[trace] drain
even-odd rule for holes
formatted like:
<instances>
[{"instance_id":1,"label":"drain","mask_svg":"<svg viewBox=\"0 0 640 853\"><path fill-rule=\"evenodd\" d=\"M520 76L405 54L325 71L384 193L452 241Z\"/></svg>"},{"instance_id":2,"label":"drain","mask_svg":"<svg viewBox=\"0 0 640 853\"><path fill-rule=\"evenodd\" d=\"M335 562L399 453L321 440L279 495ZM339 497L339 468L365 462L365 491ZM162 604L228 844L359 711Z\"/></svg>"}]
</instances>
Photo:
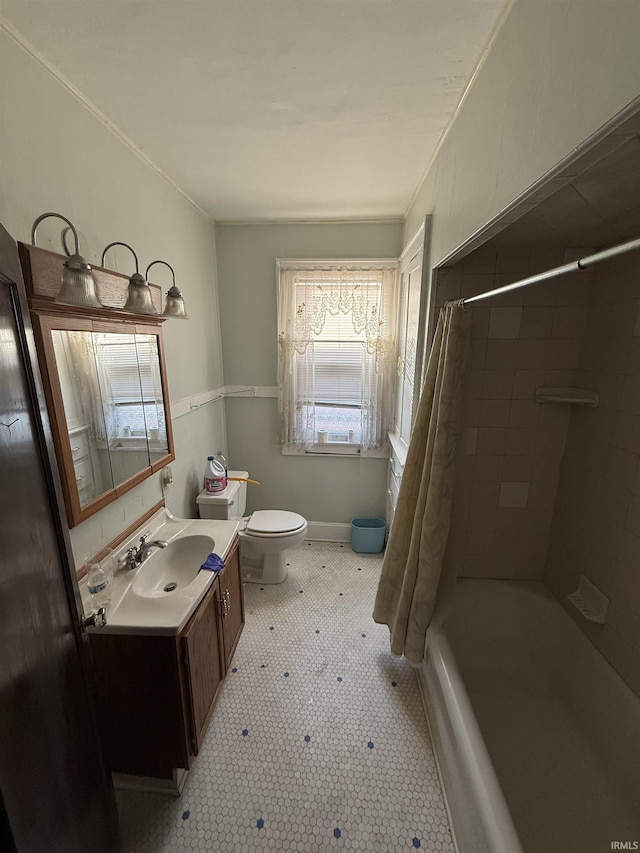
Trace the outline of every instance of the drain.
<instances>
[{"instance_id":1,"label":"drain","mask_svg":"<svg viewBox=\"0 0 640 853\"><path fill-rule=\"evenodd\" d=\"M164 587L164 591L166 592L170 592L174 591L177 587L177 583L175 582L170 582Z\"/></svg>"}]
</instances>

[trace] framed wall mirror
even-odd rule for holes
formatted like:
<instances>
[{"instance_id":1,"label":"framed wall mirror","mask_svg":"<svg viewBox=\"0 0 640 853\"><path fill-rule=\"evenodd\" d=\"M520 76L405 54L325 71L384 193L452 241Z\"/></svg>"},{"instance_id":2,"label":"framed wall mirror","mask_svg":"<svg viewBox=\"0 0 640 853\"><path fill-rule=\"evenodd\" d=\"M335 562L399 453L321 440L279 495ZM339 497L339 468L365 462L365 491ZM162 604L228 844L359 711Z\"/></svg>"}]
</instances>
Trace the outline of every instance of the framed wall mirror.
<instances>
[{"instance_id":1,"label":"framed wall mirror","mask_svg":"<svg viewBox=\"0 0 640 853\"><path fill-rule=\"evenodd\" d=\"M76 526L175 459L160 317L127 314L117 306L100 309L80 309L57 305L48 293L48 277L37 274L40 265L46 268L60 256L32 247L21 247L31 301L31 313L63 491L69 527ZM128 284L126 277L98 269L98 283L105 279L116 300L123 301L119 291ZM160 304L161 291L158 287L155 301Z\"/></svg>"},{"instance_id":2,"label":"framed wall mirror","mask_svg":"<svg viewBox=\"0 0 640 853\"><path fill-rule=\"evenodd\" d=\"M174 459L170 416L168 406L159 327L133 323L116 325L94 320L34 313L34 326L46 367L45 385L52 422L52 429L60 466L69 524L73 527Z\"/></svg>"}]
</instances>

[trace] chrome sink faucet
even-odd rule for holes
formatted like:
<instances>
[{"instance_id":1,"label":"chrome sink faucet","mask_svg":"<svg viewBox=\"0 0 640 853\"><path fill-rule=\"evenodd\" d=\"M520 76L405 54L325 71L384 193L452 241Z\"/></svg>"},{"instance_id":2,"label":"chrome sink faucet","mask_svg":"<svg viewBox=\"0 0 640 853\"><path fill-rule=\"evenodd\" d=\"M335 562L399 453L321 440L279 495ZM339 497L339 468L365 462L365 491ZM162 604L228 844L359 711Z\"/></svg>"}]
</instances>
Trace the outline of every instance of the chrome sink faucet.
<instances>
[{"instance_id":1,"label":"chrome sink faucet","mask_svg":"<svg viewBox=\"0 0 640 853\"><path fill-rule=\"evenodd\" d=\"M158 539L147 542L147 538L148 534L144 534L141 538L137 553L137 560L139 565L146 559L153 548L156 547L163 549L168 545L167 541Z\"/></svg>"},{"instance_id":2,"label":"chrome sink faucet","mask_svg":"<svg viewBox=\"0 0 640 853\"><path fill-rule=\"evenodd\" d=\"M148 542L147 539L149 534L145 534L141 536L139 545L128 549L125 555L119 558L117 566L121 569L134 569L141 565L148 556L152 549L156 547L163 549L167 547L168 543L164 540L153 540Z\"/></svg>"}]
</instances>

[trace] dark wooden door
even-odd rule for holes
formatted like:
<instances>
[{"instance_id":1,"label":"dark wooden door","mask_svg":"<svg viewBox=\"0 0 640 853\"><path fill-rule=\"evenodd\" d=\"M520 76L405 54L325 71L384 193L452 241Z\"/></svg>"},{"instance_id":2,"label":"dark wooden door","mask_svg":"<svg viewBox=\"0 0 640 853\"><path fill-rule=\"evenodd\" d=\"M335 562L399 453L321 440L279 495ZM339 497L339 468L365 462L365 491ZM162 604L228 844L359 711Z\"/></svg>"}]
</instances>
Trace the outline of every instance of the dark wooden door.
<instances>
[{"instance_id":1,"label":"dark wooden door","mask_svg":"<svg viewBox=\"0 0 640 853\"><path fill-rule=\"evenodd\" d=\"M220 616L220 602L217 578L182 633L189 687L194 754L197 755L202 744L224 674L218 627Z\"/></svg>"},{"instance_id":2,"label":"dark wooden door","mask_svg":"<svg viewBox=\"0 0 640 853\"><path fill-rule=\"evenodd\" d=\"M15 244L0 225L0 455L2 475L0 485L0 800L3 804L3 829L20 853L111 853L118 848L113 790L104 769L96 725L88 673L86 641L78 618L78 590L70 564L67 534L58 510L60 490L51 443L51 434L44 406L23 284Z\"/></svg>"},{"instance_id":3,"label":"dark wooden door","mask_svg":"<svg viewBox=\"0 0 640 853\"><path fill-rule=\"evenodd\" d=\"M225 567L220 574L220 581L221 597L223 605L223 628L225 659L225 671L228 669L244 625L244 611L243 590L239 562L238 539L235 544L225 563Z\"/></svg>"}]
</instances>

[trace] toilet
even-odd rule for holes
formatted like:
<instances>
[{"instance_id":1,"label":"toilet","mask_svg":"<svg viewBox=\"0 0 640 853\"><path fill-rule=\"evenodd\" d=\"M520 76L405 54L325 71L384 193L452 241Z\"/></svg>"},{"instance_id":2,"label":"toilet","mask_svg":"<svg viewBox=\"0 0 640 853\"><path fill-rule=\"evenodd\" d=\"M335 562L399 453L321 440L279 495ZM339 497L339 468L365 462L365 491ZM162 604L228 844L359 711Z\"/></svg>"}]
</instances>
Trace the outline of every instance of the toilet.
<instances>
[{"instance_id":1,"label":"toilet","mask_svg":"<svg viewBox=\"0 0 640 853\"><path fill-rule=\"evenodd\" d=\"M238 533L240 541L239 555L242 578L247 582L266 584L280 584L286 579L287 571L285 552L303 542L307 531L307 522L304 517L294 512L279 510L259 510L244 518L246 506L247 483L230 480L226 488L218 493L208 493L203 490L196 498L201 519L242 519ZM229 477L249 477L247 471L229 471Z\"/></svg>"}]
</instances>

